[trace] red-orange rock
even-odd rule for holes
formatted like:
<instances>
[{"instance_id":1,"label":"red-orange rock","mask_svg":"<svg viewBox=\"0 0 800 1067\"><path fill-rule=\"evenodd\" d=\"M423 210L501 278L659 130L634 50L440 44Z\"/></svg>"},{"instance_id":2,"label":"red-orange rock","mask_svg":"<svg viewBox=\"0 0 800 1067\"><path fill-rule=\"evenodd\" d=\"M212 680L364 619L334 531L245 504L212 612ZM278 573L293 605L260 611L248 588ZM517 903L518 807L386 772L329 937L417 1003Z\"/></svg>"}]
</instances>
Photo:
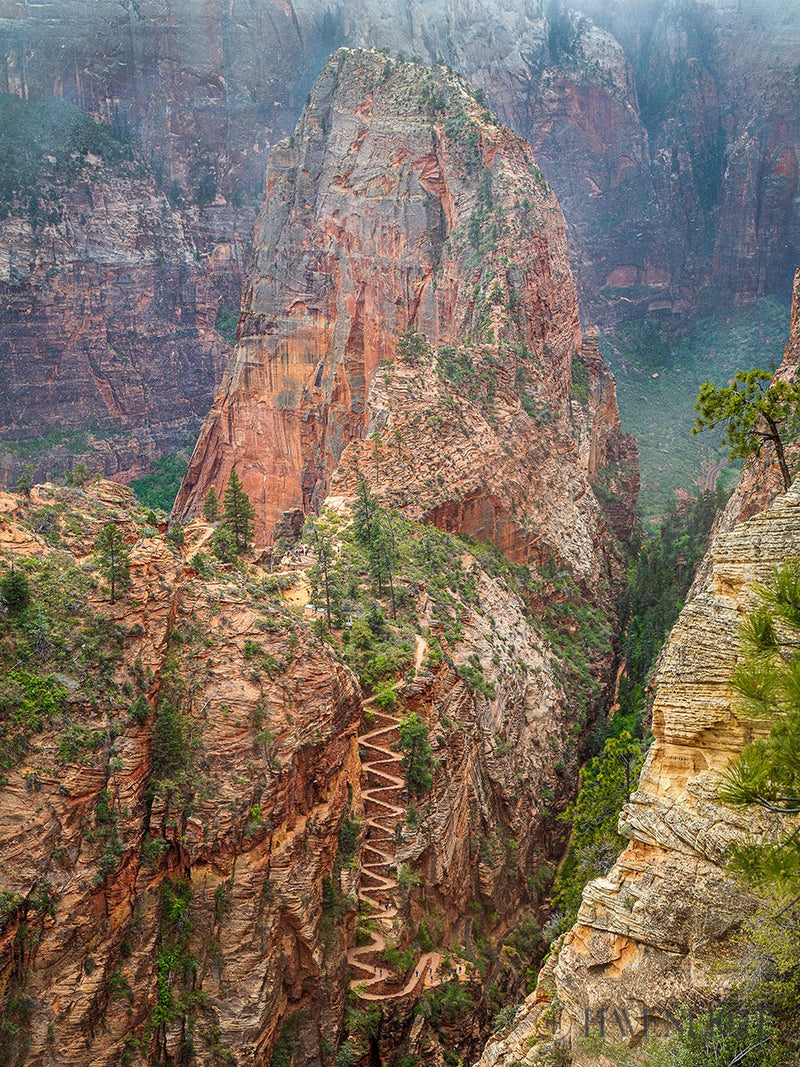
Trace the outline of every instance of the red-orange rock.
<instances>
[{"instance_id":1,"label":"red-orange rock","mask_svg":"<svg viewBox=\"0 0 800 1067\"><path fill-rule=\"evenodd\" d=\"M255 269L243 306L238 347L201 435L174 511L182 517L194 512L211 484L221 492L234 465L257 510L257 542L269 542L274 523L287 507L317 508L329 491L343 493L356 461L415 515L492 540L518 559L541 559L553 552L593 579L598 576L589 558L605 541L605 520L589 485L611 464L619 464L625 493L635 492L633 445L620 437L613 388L595 345L583 363L574 362L582 345L561 211L525 144L493 120L463 82L437 67L431 73L375 52L341 52L325 68L293 138L275 148L267 173L265 205L257 227ZM365 459L377 443L386 458Z\"/></svg>"}]
</instances>

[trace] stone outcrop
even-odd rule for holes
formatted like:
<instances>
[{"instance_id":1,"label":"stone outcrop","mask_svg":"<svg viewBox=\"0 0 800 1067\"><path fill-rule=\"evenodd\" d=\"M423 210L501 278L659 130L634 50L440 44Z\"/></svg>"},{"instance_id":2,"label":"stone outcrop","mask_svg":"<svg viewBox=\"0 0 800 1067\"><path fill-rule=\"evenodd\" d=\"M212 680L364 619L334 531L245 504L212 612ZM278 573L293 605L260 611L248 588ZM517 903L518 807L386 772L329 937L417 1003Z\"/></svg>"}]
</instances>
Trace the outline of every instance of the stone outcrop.
<instances>
[{"instance_id":1,"label":"stone outcrop","mask_svg":"<svg viewBox=\"0 0 800 1067\"><path fill-rule=\"evenodd\" d=\"M207 568L209 526L189 525L181 554L133 506L129 489L102 481L86 490L36 486L29 499L0 494L0 554L30 572L43 665L60 649L68 625L76 664L45 668L64 691L64 706L9 755L8 719L0 740L5 778L0 794L0 1014L13 1054L27 1042L35 1061L64 1063L179 1063L191 1044L198 1062L210 1065L229 1052L241 1063L259 1063L278 1047L293 1049L294 1062L318 1066L331 1060L319 1035L334 1044L348 1034L342 1020L348 991L347 949L353 947L354 898L360 879L375 880L365 856L374 855L377 836L368 819L369 752L356 741L362 707L354 676L274 593L291 576ZM537 621L536 597L557 602L566 593L555 577L512 589L502 572L492 574L457 541L444 564L451 570L450 623L444 627L438 592L412 588L419 632L414 668L398 691L398 715L413 711L426 723L438 767L413 820L396 813L389 894L405 864L405 885L388 912L392 941L404 949L417 938L433 938L432 964L456 953L473 1007L434 1029L412 1013L425 985L381 984L382 1023L375 1042L385 1056L404 1050L440 1067L449 1041L475 1057L486 1037L485 988L491 984L518 996L527 962L507 952L497 962L488 948L513 931L521 915L535 917L564 840L556 816L569 800L590 705L569 679L573 667ZM131 555L131 584L113 603L89 548L108 521L123 533ZM614 671L613 634L599 614L586 669L607 688ZM340 830L356 836L344 863ZM13 666L5 665L12 696L20 682Z\"/></svg>"},{"instance_id":2,"label":"stone outcrop","mask_svg":"<svg viewBox=\"0 0 800 1067\"><path fill-rule=\"evenodd\" d=\"M754 902L725 869L731 842L776 829L774 819L762 813L729 809L717 801L717 783L729 760L770 725L745 718L729 680L738 655L740 624L755 602L754 585L766 582L775 566L796 555L800 526L800 482L783 496L778 468L766 458L747 464L740 485L719 522L715 541L660 659L654 683L652 722L654 740L637 788L621 815L619 829L631 841L607 876L586 886L578 919L540 975L536 992L526 1001L510 1031L488 1045L479 1062L481 1066L537 1063L537 1050L553 1036L571 1044L576 1066L595 1062L580 1052L580 1037L604 1024L608 1038L636 1044L645 1033L669 1033L681 1006L699 1009L719 1002L727 979L718 966L721 953ZM790 339L779 375L792 379L797 369L800 277L797 273ZM554 1001L564 1009L553 1014Z\"/></svg>"},{"instance_id":3,"label":"stone outcrop","mask_svg":"<svg viewBox=\"0 0 800 1067\"><path fill-rule=\"evenodd\" d=\"M375 52L342 52L330 60L291 141L275 148L267 175L265 205L257 229L254 273L243 303L237 349L206 423L176 504L176 515L192 514L212 484L221 492L234 465L257 509L257 539L264 543L281 513L290 506L315 510L328 493L352 495L356 468L409 515L495 542L515 559L543 561L549 553L565 559L589 580L603 551L606 523L589 484L615 470L609 494L636 496L633 442L620 436L613 384L593 343L581 362L577 309L560 210L524 143L493 120L463 82L439 67L430 72ZM630 529L630 512L619 533Z\"/></svg>"},{"instance_id":4,"label":"stone outcrop","mask_svg":"<svg viewBox=\"0 0 800 1067\"><path fill-rule=\"evenodd\" d=\"M551 820L568 799L586 726L609 691L614 663L612 592L620 575L616 544L631 533L636 483L635 448L620 431L613 386L592 333L581 339L561 213L526 144L495 121L464 83L440 66L432 72L374 51L342 51L325 67L292 140L275 147L268 167L265 205L257 226L254 271L243 305L236 351L197 446L174 512L188 519L213 484L220 493L234 467L255 504L258 541L285 535L288 516L327 505L344 521L363 481L403 517L492 544L532 570L524 600L457 543L451 545L472 595L458 594L458 636L445 639L434 599L413 582L418 637L433 629L446 651L445 662L413 676L398 693L402 713L414 712L427 724L441 768L413 823L399 819L392 778L382 806L375 799L375 748L364 744L369 819L376 808L392 814L393 830L371 822L362 899L387 898L378 929L351 954L366 999L386 1009L375 1043L386 1057L402 1049L439 1064L442 1046L410 1012L426 978L389 969L378 951L388 938L405 950L423 927L436 932L427 960L457 949L477 988L501 975L508 988L520 989L522 971L493 966L481 980L473 939L497 940L513 929L521 911L534 914L562 841ZM566 597L570 580L581 617L597 611L583 684L597 688L585 702L535 619ZM476 1054L485 1020L477 1003L473 1031L452 1036L465 1051ZM398 897L395 865L404 863L421 886Z\"/></svg>"},{"instance_id":5,"label":"stone outcrop","mask_svg":"<svg viewBox=\"0 0 800 1067\"><path fill-rule=\"evenodd\" d=\"M200 1062L211 1063L234 1053L239 1064L260 1064L280 1035L285 1020L300 1011L310 1025L296 1038L309 1062L319 1062L319 1034L335 1033L341 1023L346 993L347 908L332 918L324 884L332 880L342 821L358 800L358 756L355 738L361 708L353 676L263 587L234 574L197 572L135 510L129 489L102 482L86 491L36 487L29 501L3 496L0 547L4 559L28 557L36 607L48 621L47 643L62 624L46 589L71 602L71 625L80 634L74 667L62 666L55 677L66 693L64 712L46 719L14 766L5 765L0 804L0 989L2 993L3 1055L15 1055L26 1041L31 1062L84 1065L128 1062L182 1062L192 1044ZM87 552L106 521L123 532L131 553L131 587L111 605ZM186 553L192 555L205 531L188 530ZM352 891L345 871L338 892Z\"/></svg>"}]
</instances>

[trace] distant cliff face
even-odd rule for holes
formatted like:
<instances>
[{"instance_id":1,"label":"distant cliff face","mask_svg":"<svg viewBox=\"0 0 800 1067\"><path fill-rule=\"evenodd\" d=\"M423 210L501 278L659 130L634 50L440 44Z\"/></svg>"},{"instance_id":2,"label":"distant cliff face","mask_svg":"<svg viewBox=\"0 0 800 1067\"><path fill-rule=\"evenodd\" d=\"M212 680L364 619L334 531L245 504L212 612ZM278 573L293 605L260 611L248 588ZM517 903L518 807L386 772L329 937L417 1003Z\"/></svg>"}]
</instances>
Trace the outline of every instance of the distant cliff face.
<instances>
[{"instance_id":1,"label":"distant cliff face","mask_svg":"<svg viewBox=\"0 0 800 1067\"><path fill-rule=\"evenodd\" d=\"M254 274L244 299L237 348L202 434L176 505L176 514L195 512L211 484L221 491L235 465L256 507L262 544L285 508L317 508L329 491L342 492L357 462L371 481L385 486L397 506L449 528L492 540L520 560L567 556L588 579L602 550L604 518L589 485L603 479L609 499L636 496L633 443L620 435L612 384L593 341L581 359L577 308L561 213L527 146L495 121L463 83L440 68L431 71L372 52L339 52L326 67L292 140L275 148L267 175L265 206L257 226ZM623 537L632 520L631 510L617 519Z\"/></svg>"},{"instance_id":2,"label":"distant cliff face","mask_svg":"<svg viewBox=\"0 0 800 1067\"><path fill-rule=\"evenodd\" d=\"M0 452L12 477L26 460L44 472L67 469L81 459L94 470L126 479L147 472L150 461L192 443L231 347L215 327L225 286L215 286L209 255L201 257L179 211L174 209L145 169L133 160L111 163L94 154L75 151L63 168L44 167L35 184L19 191L7 204L0 242L0 329L8 368L0 402ZM230 243L217 249L217 270L231 269L234 252Z\"/></svg>"},{"instance_id":3,"label":"distant cliff face","mask_svg":"<svg viewBox=\"0 0 800 1067\"><path fill-rule=\"evenodd\" d=\"M56 280L66 260L98 286L93 243L78 241L51 261L52 224L39 232L34 253L41 270L27 302L10 293L17 314L3 324L3 339L24 349L9 371L9 394L15 398L14 418L1 428L4 439L32 438L40 475L68 465L72 454L127 479L184 441L193 424L186 409L202 413L219 381L222 351L209 358L208 344L180 332L192 318L197 284L201 320L223 309L230 337L247 271L248 250L269 148L293 129L311 83L332 48L344 43L382 47L448 63L483 93L495 114L529 142L565 213L584 321L607 325L644 314L692 316L708 291L717 302L743 304L764 293L784 293L798 257L797 65L800 55L797 27L778 0L740 7L710 1L684 6L581 1L574 12L538 2L411 2L397 9L369 0L332 7L317 0L187 3L116 4L110 0L33 4L19 0L0 11L0 87L26 101L64 98L129 135L137 163L170 202L162 209L181 223L187 243L175 259L164 257L165 288L184 316L176 339L171 311L148 308L138 317L106 300L109 336L125 333L143 366L142 398L120 385L115 427L131 433L129 439L91 436L83 451L42 441L49 431L86 430L86 410L103 424L108 410L81 356L83 325L57 326L64 279ZM51 364L74 365L92 400L77 399L60 376L48 396L56 408L15 403L33 382L27 331L41 340ZM158 242L158 227L148 222L135 239L144 248ZM127 288L155 292L162 283L135 274ZM131 186L124 194L133 211L140 195L145 220L150 196ZM13 449L0 462L13 482L21 458ZM187 253L197 257L189 292L181 273ZM68 192L53 187L71 218ZM188 376L191 399L180 391ZM69 300L81 300L80 281ZM157 399L147 385L158 380ZM134 215L123 226L135 231Z\"/></svg>"}]
</instances>

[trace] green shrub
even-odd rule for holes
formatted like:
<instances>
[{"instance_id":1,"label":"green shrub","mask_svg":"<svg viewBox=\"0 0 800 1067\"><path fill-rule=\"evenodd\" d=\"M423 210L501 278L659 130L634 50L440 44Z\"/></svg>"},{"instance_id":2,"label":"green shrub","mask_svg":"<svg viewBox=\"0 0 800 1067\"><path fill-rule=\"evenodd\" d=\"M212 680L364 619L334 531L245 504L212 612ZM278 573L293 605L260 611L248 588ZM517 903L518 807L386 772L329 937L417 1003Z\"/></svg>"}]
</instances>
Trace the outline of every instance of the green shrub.
<instances>
[{"instance_id":1,"label":"green shrub","mask_svg":"<svg viewBox=\"0 0 800 1067\"><path fill-rule=\"evenodd\" d=\"M5 605L8 611L17 615L30 605L31 597L30 584L26 574L17 567L4 574L0 581L0 599Z\"/></svg>"},{"instance_id":2,"label":"green shrub","mask_svg":"<svg viewBox=\"0 0 800 1067\"><path fill-rule=\"evenodd\" d=\"M163 510L167 514L171 511L180 486L188 468L188 459L185 452L179 451L158 460L149 475L131 481L130 486L140 503L146 507Z\"/></svg>"}]
</instances>

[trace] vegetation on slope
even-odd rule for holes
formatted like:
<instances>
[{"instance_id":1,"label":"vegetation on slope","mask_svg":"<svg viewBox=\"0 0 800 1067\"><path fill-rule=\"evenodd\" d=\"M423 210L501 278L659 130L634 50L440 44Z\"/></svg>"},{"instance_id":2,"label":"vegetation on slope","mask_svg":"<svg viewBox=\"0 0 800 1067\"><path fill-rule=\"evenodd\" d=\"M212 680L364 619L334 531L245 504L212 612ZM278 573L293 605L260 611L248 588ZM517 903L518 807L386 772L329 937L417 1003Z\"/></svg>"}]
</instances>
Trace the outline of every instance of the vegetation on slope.
<instances>
[{"instance_id":1,"label":"vegetation on slope","mask_svg":"<svg viewBox=\"0 0 800 1067\"><path fill-rule=\"evenodd\" d=\"M188 458L186 452L179 451L161 458L156 462L150 474L131 482L131 487L138 500L144 507L156 510L161 510L168 514L171 510L184 476L188 468Z\"/></svg>"},{"instance_id":2,"label":"vegetation on slope","mask_svg":"<svg viewBox=\"0 0 800 1067\"><path fill-rule=\"evenodd\" d=\"M550 940L575 922L584 886L594 878L607 873L626 842L617 832L618 817L637 780L649 740L644 729L646 688L662 645L682 607L697 568L707 549L712 523L726 496L721 490L702 493L697 499L673 500L656 536L642 538L630 566L622 613L627 622L622 641L623 669L619 680L617 708L611 720L599 722L595 736L596 755L582 768L577 797L564 816L572 825L571 845L554 883L552 897L555 913L546 931Z\"/></svg>"},{"instance_id":3,"label":"vegetation on slope","mask_svg":"<svg viewBox=\"0 0 800 1067\"><path fill-rule=\"evenodd\" d=\"M97 122L73 103L58 98L39 102L24 100L15 95L0 94L0 139L4 147L0 159L0 220L11 214L26 214L33 228L46 223L60 222L62 211L58 193L51 183L58 179L74 180L89 163L89 156L99 157L109 164L130 166L133 156L130 133L124 120L117 117L112 125Z\"/></svg>"}]
</instances>

